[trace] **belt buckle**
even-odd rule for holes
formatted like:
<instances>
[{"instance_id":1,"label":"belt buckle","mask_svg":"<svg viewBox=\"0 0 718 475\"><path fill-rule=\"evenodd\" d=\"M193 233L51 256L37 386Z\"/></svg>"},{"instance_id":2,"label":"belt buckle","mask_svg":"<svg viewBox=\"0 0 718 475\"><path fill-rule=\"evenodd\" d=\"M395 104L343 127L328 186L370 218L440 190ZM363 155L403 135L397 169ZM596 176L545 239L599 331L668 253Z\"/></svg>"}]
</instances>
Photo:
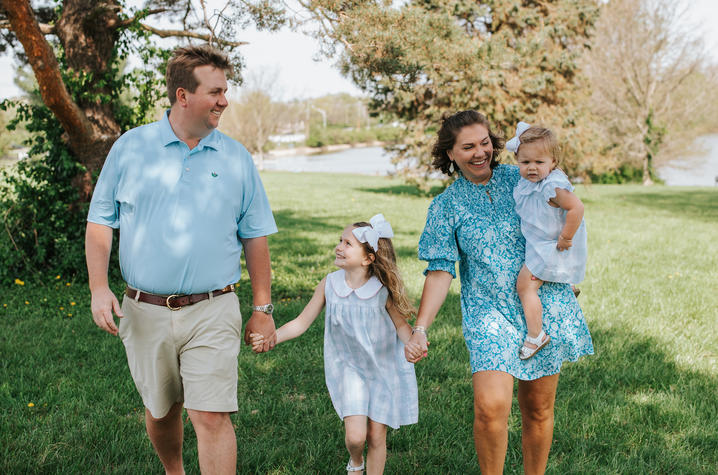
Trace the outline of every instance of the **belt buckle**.
<instances>
[{"instance_id":1,"label":"belt buckle","mask_svg":"<svg viewBox=\"0 0 718 475\"><path fill-rule=\"evenodd\" d=\"M172 294L166 298L166 302L165 303L167 307L168 308L173 311L176 311L182 308L182 306L181 305L176 307L171 306L170 301L172 298L179 297L179 295L177 294Z\"/></svg>"}]
</instances>

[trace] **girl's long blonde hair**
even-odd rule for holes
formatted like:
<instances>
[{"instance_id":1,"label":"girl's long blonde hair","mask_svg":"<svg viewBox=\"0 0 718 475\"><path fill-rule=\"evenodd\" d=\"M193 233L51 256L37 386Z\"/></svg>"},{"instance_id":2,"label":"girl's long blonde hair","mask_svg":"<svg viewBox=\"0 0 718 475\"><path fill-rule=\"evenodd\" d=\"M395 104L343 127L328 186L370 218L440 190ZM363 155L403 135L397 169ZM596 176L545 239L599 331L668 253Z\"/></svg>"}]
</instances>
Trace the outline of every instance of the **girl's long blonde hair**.
<instances>
[{"instance_id":1,"label":"girl's long blonde hair","mask_svg":"<svg viewBox=\"0 0 718 475\"><path fill-rule=\"evenodd\" d=\"M376 252L368 242L361 243L367 255L374 255L374 259L368 268L369 274L377 277L382 284L386 287L393 304L399 313L407 319L416 314L417 310L407 296L405 287L398 268L396 256L392 242L390 238L379 238ZM358 222L353 224L355 228L367 226L372 226L367 222Z\"/></svg>"}]
</instances>

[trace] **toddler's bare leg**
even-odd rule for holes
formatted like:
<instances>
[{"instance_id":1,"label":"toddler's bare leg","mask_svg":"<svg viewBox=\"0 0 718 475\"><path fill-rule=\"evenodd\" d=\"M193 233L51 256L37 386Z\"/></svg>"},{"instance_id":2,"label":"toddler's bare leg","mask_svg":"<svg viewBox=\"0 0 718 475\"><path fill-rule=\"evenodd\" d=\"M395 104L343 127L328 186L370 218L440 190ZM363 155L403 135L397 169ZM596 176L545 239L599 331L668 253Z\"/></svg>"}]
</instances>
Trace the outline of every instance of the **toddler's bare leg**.
<instances>
[{"instance_id":1,"label":"toddler's bare leg","mask_svg":"<svg viewBox=\"0 0 718 475\"><path fill-rule=\"evenodd\" d=\"M516 286L518 294L523 306L529 336L533 338L537 338L542 328L542 305L537 292L543 283L540 279L533 277L531 273L524 264L519 273ZM535 348L537 346L527 342L526 346Z\"/></svg>"}]
</instances>

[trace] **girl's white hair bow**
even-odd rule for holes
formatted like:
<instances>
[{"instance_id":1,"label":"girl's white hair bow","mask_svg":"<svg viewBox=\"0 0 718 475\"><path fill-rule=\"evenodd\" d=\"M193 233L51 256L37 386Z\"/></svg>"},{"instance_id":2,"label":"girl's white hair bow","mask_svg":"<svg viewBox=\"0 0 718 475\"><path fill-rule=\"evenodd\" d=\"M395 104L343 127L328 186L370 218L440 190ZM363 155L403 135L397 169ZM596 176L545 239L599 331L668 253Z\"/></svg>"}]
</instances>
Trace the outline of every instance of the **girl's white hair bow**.
<instances>
[{"instance_id":1,"label":"girl's white hair bow","mask_svg":"<svg viewBox=\"0 0 718 475\"><path fill-rule=\"evenodd\" d=\"M370 219L370 226L359 227L352 230L352 233L361 243L368 242L375 252L378 250L378 240L381 238L391 238L394 236L393 231L389 222L385 220L383 214L377 214Z\"/></svg>"},{"instance_id":2,"label":"girl's white hair bow","mask_svg":"<svg viewBox=\"0 0 718 475\"><path fill-rule=\"evenodd\" d=\"M507 141L505 146L506 150L510 151L516 154L521 143L520 137L527 129L531 127L529 124L522 121L518 123L516 130L516 135L508 141Z\"/></svg>"}]
</instances>

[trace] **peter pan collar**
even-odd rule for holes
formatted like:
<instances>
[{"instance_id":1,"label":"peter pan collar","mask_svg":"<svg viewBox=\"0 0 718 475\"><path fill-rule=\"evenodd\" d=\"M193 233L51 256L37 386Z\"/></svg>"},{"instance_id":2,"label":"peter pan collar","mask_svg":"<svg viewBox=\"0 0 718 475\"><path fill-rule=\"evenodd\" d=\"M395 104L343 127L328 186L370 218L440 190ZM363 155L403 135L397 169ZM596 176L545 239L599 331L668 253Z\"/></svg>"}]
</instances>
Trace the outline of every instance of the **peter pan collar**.
<instances>
[{"instance_id":1,"label":"peter pan collar","mask_svg":"<svg viewBox=\"0 0 718 475\"><path fill-rule=\"evenodd\" d=\"M345 281L345 270L341 269L330 274L328 277L336 294L340 297L344 298L349 296L353 291L358 298L365 300L370 298L377 294L382 287L383 286L376 276L371 276L367 282L357 289L352 289Z\"/></svg>"}]
</instances>

